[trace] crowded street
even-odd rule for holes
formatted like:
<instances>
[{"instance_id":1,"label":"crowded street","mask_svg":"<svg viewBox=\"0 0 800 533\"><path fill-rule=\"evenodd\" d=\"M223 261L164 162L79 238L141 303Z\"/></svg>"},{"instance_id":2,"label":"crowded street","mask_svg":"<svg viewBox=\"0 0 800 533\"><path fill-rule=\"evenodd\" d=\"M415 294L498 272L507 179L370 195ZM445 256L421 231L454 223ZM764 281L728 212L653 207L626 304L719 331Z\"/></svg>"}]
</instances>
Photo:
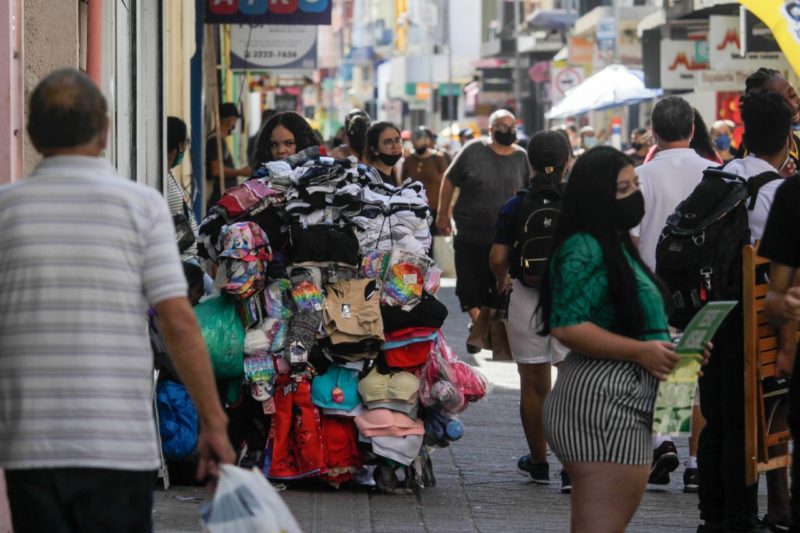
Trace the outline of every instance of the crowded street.
<instances>
[{"instance_id":1,"label":"crowded street","mask_svg":"<svg viewBox=\"0 0 800 533\"><path fill-rule=\"evenodd\" d=\"M476 404L463 416L465 435L459 442L432 455L437 485L414 495L398 497L380 494L368 487L338 491L315 488L293 488L280 493L306 533L413 533L490 532L494 531L558 533L568 531L570 508L568 495L560 494L557 476L549 486L537 486L518 474L513 466L521 452L524 436L517 421L518 413L519 378L514 363L491 361L491 352L485 350L475 356L463 355L464 360L474 364L492 380L493 389L487 398ZM628 531L632 533L676 533L696 531L696 494L683 494L682 466L672 474L669 486L650 486ZM208 500L208 492L201 488L172 487L155 492L154 522L157 533L176 533L196 530L198 508ZM444 334L457 347L466 342L466 319L457 315L458 305L452 287L443 286L440 294L453 315L445 322ZM683 438L675 440L681 457L686 457L687 441ZM550 454L551 471L558 472L559 460ZM759 497L760 506L766 506L766 488L762 486Z\"/></svg>"}]
</instances>

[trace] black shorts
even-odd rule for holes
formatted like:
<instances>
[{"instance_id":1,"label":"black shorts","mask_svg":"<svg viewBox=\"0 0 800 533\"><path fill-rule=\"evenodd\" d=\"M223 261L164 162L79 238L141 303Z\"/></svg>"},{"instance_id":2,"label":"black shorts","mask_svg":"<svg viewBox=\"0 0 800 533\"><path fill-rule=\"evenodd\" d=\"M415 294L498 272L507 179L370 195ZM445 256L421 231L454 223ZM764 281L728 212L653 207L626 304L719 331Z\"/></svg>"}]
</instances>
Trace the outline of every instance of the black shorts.
<instances>
[{"instance_id":1,"label":"black shorts","mask_svg":"<svg viewBox=\"0 0 800 533\"><path fill-rule=\"evenodd\" d=\"M153 490L156 476L154 471L129 471L91 468L44 468L40 469L6 470L7 491L15 533L64 532L125 532L136 533L152 531Z\"/></svg>"},{"instance_id":2,"label":"black shorts","mask_svg":"<svg viewBox=\"0 0 800 533\"><path fill-rule=\"evenodd\" d=\"M495 281L489 266L489 256L492 244L486 244L465 242L455 238L454 243L456 278L456 291L462 311L467 311L472 308L478 308L488 305L495 290Z\"/></svg>"}]
</instances>

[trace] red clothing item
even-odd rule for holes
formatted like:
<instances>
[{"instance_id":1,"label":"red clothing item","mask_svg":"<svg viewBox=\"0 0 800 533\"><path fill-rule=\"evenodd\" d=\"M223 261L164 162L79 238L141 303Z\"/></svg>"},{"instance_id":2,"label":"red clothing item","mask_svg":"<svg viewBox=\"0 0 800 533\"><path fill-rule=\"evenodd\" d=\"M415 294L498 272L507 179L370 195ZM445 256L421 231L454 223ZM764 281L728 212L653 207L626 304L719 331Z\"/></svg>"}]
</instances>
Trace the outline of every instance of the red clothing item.
<instances>
[{"instance_id":1,"label":"red clothing item","mask_svg":"<svg viewBox=\"0 0 800 533\"><path fill-rule=\"evenodd\" d=\"M326 472L324 448L322 443L319 414L311 399L310 384L307 380L297 381L288 376L277 376L274 398L276 411L273 418L270 436L272 443L272 458L268 474L269 478L283 480L294 480L320 475Z\"/></svg>"},{"instance_id":2,"label":"red clothing item","mask_svg":"<svg viewBox=\"0 0 800 533\"><path fill-rule=\"evenodd\" d=\"M351 480L354 474L363 467L361 452L358 450L356 427L352 418L326 415L322 415L321 419L322 427L322 439L324 448L327 473L322 478L337 487L343 483Z\"/></svg>"},{"instance_id":3,"label":"red clothing item","mask_svg":"<svg viewBox=\"0 0 800 533\"><path fill-rule=\"evenodd\" d=\"M424 341L409 344L401 347L389 349L384 351L385 360L388 366L394 368L398 368L412 371L424 364L428 359L428 357L432 350L433 345L433 341Z\"/></svg>"}]
</instances>

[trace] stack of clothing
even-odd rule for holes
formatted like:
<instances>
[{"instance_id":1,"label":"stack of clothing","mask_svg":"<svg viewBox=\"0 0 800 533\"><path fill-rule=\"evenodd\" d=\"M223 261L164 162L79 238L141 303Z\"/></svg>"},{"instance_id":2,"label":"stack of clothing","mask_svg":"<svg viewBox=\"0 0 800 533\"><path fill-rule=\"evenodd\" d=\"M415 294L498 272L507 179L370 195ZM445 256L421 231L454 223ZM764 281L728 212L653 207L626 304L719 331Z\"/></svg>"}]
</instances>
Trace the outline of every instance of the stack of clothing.
<instances>
[{"instance_id":1,"label":"stack of clothing","mask_svg":"<svg viewBox=\"0 0 800 533\"><path fill-rule=\"evenodd\" d=\"M271 479L285 481L317 477L337 487L372 471L380 489L396 493L395 470L427 463L429 485L432 475L427 446L445 446L460 435L454 410L444 410L419 377L425 375L429 386L437 383L441 362L430 368L433 354L442 353L441 329L448 309L435 298L440 272L427 255L431 245L430 212L424 188L417 182L407 182L400 187L383 184L373 169L350 160L338 161L313 153L294 156L291 161L271 162L257 169L251 180L225 194L200 227L207 258L220 262L222 279L217 285L238 299L238 312L246 332L241 376L230 381L227 402L232 426L238 426L240 465L257 466ZM228 266L233 260L252 264ZM457 394L460 409L466 396Z\"/></svg>"}]
</instances>

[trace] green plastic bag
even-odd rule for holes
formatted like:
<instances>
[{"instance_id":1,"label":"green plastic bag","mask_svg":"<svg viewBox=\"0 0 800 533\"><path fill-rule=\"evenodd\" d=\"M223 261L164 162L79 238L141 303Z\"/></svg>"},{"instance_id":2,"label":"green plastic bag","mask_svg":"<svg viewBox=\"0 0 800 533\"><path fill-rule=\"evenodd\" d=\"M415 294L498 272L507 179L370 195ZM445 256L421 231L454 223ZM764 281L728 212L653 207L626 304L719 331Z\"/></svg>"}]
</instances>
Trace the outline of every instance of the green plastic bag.
<instances>
[{"instance_id":1,"label":"green plastic bag","mask_svg":"<svg viewBox=\"0 0 800 533\"><path fill-rule=\"evenodd\" d=\"M223 294L206 300L194 307L195 313L210 356L215 376L219 378L235 378L243 376L245 330L237 311L237 301L233 298Z\"/></svg>"}]
</instances>

